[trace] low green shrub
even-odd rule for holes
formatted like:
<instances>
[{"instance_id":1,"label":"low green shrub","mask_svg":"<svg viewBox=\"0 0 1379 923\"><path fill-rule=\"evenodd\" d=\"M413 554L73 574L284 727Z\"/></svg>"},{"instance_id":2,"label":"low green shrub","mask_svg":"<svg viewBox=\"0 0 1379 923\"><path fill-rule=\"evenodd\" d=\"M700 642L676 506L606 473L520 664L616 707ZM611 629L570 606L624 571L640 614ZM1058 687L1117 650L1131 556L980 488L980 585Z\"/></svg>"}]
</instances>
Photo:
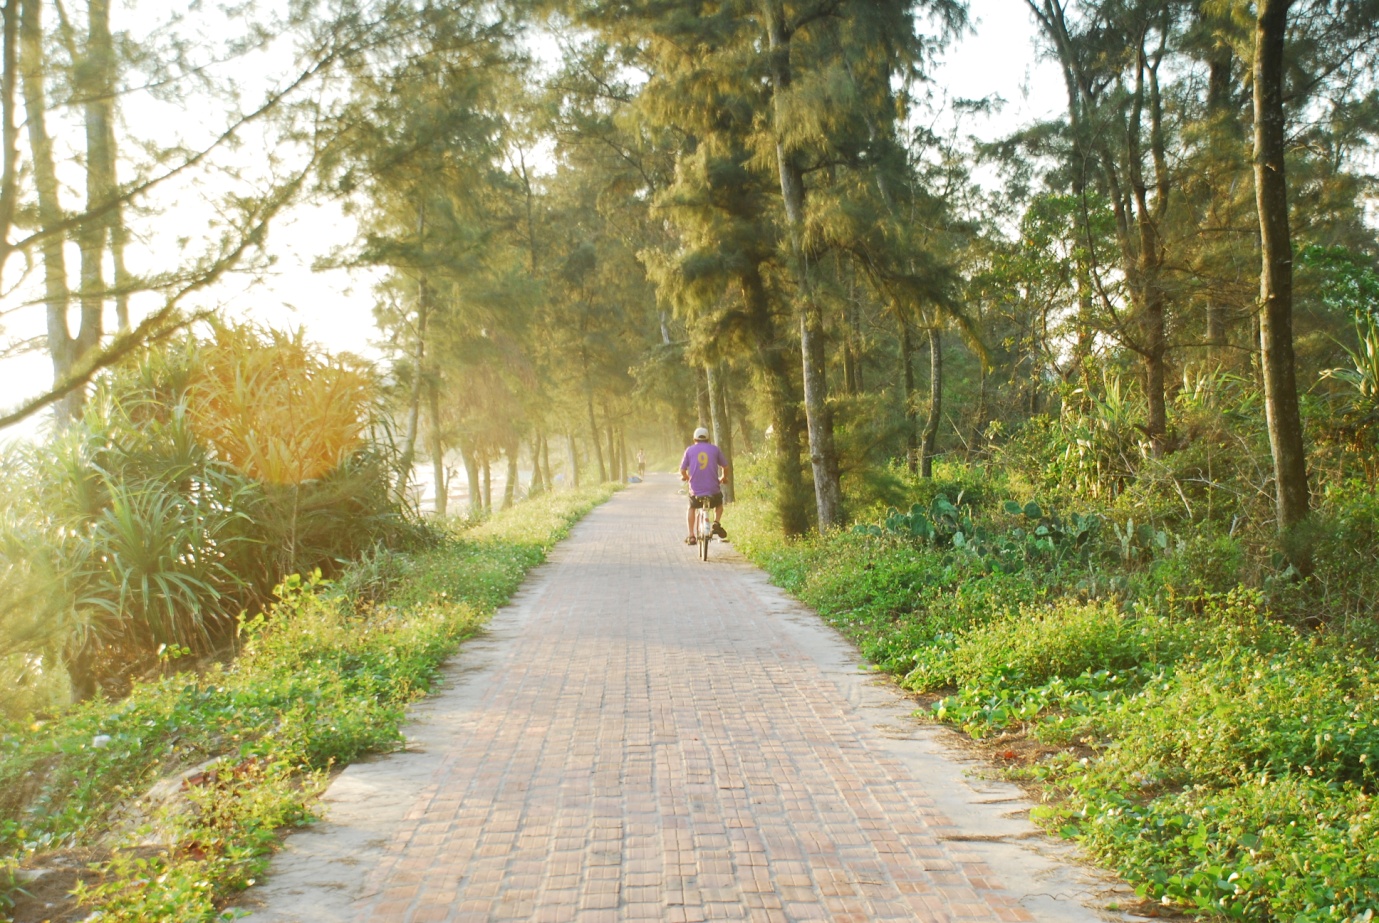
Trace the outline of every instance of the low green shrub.
<instances>
[{"instance_id":1,"label":"low green shrub","mask_svg":"<svg viewBox=\"0 0 1379 923\"><path fill-rule=\"evenodd\" d=\"M1379 818L1373 795L1352 785L1341 785L1301 775L1262 775L1233 788L1219 789L1191 787L1147 800L1133 792L1098 787L1092 779L1076 779L1071 812L1051 812L1072 821L1067 828L1091 853L1115 865L1145 898L1213 917L1252 921L1286 920L1307 923L1359 923L1379 914Z\"/></svg>"},{"instance_id":2,"label":"low green shrub","mask_svg":"<svg viewBox=\"0 0 1379 923\"><path fill-rule=\"evenodd\" d=\"M1315 571L1307 586L1299 589L1280 585L1279 590L1293 593L1292 606L1301 617L1315 617L1324 612L1327 631L1361 637L1371 649L1379 650L1379 567L1360 565L1379 560L1379 493L1373 480L1330 484L1320 498L1313 516L1316 523L1316 543L1313 549ZM1290 604L1280 600L1279 608Z\"/></svg>"},{"instance_id":3,"label":"low green shrub","mask_svg":"<svg viewBox=\"0 0 1379 923\"><path fill-rule=\"evenodd\" d=\"M1180 539L1152 568L1152 580L1166 591L1180 597L1227 593L1239 585L1246 566L1245 550L1239 540L1229 535L1195 534Z\"/></svg>"},{"instance_id":4,"label":"low green shrub","mask_svg":"<svg viewBox=\"0 0 1379 923\"><path fill-rule=\"evenodd\" d=\"M1144 664L1147 650L1157 647L1161 639L1146 625L1139 625L1124 616L1115 601L1091 602L1064 599L1048 604L1022 608L995 621L972 626L955 637L951 643L917 652L917 665L905 676L905 685L920 691L978 685L1004 679L1027 685L1038 685L1056 677L1069 678L1094 669L1123 670Z\"/></svg>"},{"instance_id":5,"label":"low green shrub","mask_svg":"<svg viewBox=\"0 0 1379 923\"><path fill-rule=\"evenodd\" d=\"M1101 728L1113 742L1099 757L1093 773L1109 785L1125 788L1146 785L1228 787L1256 778L1294 774L1336 783L1355 783L1367 791L1376 792L1376 765L1379 761L1379 669L1374 661L1355 652L1336 658L1335 653L1298 640L1288 650L1272 651L1242 647L1200 652L1158 683L1151 684L1101 717Z\"/></svg>"},{"instance_id":6,"label":"low green shrub","mask_svg":"<svg viewBox=\"0 0 1379 923\"><path fill-rule=\"evenodd\" d=\"M226 895L249 887L266 871L282 830L309 822L315 817L312 799L326 787L324 773L305 773L286 762L266 763L252 760L203 774L187 791L190 810L161 812L155 820L161 838L175 844L171 849L150 855L136 851L118 852L103 867L103 881L90 887L80 881L72 893L80 905L100 908L100 919L131 923L158 920L212 921L227 918L219 909Z\"/></svg>"},{"instance_id":7,"label":"low green shrub","mask_svg":"<svg viewBox=\"0 0 1379 923\"><path fill-rule=\"evenodd\" d=\"M0 711L17 720L34 707L47 710L100 694L120 698L134 682L159 675L161 651L186 648L201 659L223 658L233 650L237 615L271 605L273 589L289 574L319 571L334 579L372 548L418 549L434 538L399 498L399 452L387 436L388 418L379 390L365 371L316 351L296 336L244 328L218 328L213 342L185 336L102 373L79 421L45 441L6 449L2 458L7 475L0 501L0 667L12 666L22 678L38 662L46 674L67 673L68 689L48 682L44 702L36 694L0 701Z\"/></svg>"}]
</instances>

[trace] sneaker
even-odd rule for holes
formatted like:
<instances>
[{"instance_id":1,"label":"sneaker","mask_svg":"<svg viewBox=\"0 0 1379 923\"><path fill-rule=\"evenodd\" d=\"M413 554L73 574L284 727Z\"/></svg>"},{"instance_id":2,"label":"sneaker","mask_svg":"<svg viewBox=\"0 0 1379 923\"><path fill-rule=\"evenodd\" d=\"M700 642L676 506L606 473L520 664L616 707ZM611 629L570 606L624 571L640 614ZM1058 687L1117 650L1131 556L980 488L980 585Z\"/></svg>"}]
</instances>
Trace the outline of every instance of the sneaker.
<instances>
[{"instance_id":1,"label":"sneaker","mask_svg":"<svg viewBox=\"0 0 1379 923\"><path fill-rule=\"evenodd\" d=\"M728 537L726 532L723 528L720 523L714 522L712 529L712 534L716 536L722 540L726 541Z\"/></svg>"},{"instance_id":2,"label":"sneaker","mask_svg":"<svg viewBox=\"0 0 1379 923\"><path fill-rule=\"evenodd\" d=\"M698 543L698 539L693 536L688 536L684 541L685 544L690 545L694 545Z\"/></svg>"}]
</instances>

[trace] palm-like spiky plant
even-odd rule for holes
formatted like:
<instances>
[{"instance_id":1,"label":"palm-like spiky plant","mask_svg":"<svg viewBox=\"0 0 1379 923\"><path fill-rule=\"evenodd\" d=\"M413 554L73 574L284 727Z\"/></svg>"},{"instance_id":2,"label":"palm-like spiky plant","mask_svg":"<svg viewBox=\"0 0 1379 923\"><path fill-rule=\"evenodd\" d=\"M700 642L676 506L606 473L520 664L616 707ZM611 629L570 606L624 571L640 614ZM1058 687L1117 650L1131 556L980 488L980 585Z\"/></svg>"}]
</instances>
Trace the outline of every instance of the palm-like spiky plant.
<instances>
[{"instance_id":1,"label":"palm-like spiky plant","mask_svg":"<svg viewBox=\"0 0 1379 923\"><path fill-rule=\"evenodd\" d=\"M82 421L41 446L15 451L6 493L15 495L0 514L0 659L42 656L45 663L64 662L76 697L123 690L131 676L159 667L159 651L170 647L204 655L229 651L238 614L267 606L274 587L288 574L319 569L329 574L377 544L395 542L411 528L406 511L397 505L395 451L388 440L371 439L381 430L374 389L363 369L320 356L297 336L223 327L211 345L189 340L165 346L105 378L89 401Z\"/></svg>"}]
</instances>

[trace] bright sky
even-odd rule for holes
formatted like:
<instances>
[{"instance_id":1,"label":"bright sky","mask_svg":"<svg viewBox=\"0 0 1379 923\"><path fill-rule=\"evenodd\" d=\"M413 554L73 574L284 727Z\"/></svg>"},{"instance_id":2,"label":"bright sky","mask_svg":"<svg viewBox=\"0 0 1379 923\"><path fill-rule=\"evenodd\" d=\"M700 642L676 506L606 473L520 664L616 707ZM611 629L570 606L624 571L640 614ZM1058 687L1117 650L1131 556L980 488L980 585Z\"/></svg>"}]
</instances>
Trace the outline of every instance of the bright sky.
<instances>
[{"instance_id":1,"label":"bright sky","mask_svg":"<svg viewBox=\"0 0 1379 923\"><path fill-rule=\"evenodd\" d=\"M311 271L313 261L354 239L353 221L331 206L302 207L270 228L268 249L277 260L269 277L260 283L238 276L216 289L210 303L220 305L225 314L279 326L305 327L308 338L333 351L349 351L375 358L372 280L364 274ZM1032 43L1033 29L1026 6L1018 0L969 0L975 33L952 48L934 78L950 98L976 98L998 94L1007 102L1000 114L990 119L974 119L961 127L964 133L990 139L1021 124L1059 112L1063 103L1061 78L1051 63L1036 61ZM51 365L45 355L0 360L0 408L12 407L26 395L38 393L51 379ZM161 224L171 228L204 227L208 217L203 196L189 194L199 190L184 190ZM9 315L0 320L8 337L41 335L41 309L27 309L25 316ZM192 236L189 230L144 242L151 254L166 250L175 236ZM0 434L0 440L34 431L35 426L20 426ZM129 0L130 5L146 11L150 0Z\"/></svg>"},{"instance_id":2,"label":"bright sky","mask_svg":"<svg viewBox=\"0 0 1379 923\"><path fill-rule=\"evenodd\" d=\"M1052 61L1038 59L1034 45L1036 30L1030 13L1023 0L969 0L970 19L975 32L949 50L935 76L936 83L947 89L950 97L972 99L998 95L1007 102L998 116L971 127L971 133L989 140L1018 126L1060 114L1067 108L1062 77Z\"/></svg>"}]
</instances>

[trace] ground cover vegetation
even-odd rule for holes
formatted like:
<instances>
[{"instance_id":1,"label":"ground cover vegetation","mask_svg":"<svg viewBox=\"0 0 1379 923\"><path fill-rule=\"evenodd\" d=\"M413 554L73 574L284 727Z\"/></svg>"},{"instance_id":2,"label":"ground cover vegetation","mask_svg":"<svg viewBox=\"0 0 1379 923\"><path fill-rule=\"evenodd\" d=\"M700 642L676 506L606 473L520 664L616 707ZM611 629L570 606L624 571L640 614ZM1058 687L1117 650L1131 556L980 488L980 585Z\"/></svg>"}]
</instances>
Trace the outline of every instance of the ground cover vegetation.
<instances>
[{"instance_id":1,"label":"ground cover vegetation","mask_svg":"<svg viewBox=\"0 0 1379 923\"><path fill-rule=\"evenodd\" d=\"M53 439L5 457L0 658L14 677L13 715L50 708L58 679L79 700L107 697L236 651L240 612L263 611L292 572L347 580L351 561L406 551L428 535L411 514L423 463L436 515L463 496L473 520L554 487L625 480L637 451L672 460L700 423L731 458L753 459L745 494L779 542L752 529L753 552L835 617L853 611L868 655L941 702L942 717L989 739L1019 726L1040 746L1073 748L1075 759L1039 762L1064 795L1059 823L1173 905L1260 920L1364 915L1372 661L1375 637L1374 486L1379 474L1379 255L1373 222L1378 9L1372 0L1211 2L1030 0L1024 6L1067 94L1066 111L983 144L967 138L969 118L1001 108L934 85L936 61L975 26L956 0L378 0L291 4L281 17L242 8L232 29L197 5L162 31L139 28L138 7L15 1L0 9L0 256L34 271L5 296L6 319L43 308L46 337L10 332L14 350L37 345L53 360L54 387L0 422L55 406ZM357 238L319 261L372 273L383 358L374 367L313 353L298 337L233 328L172 340L203 317L201 296L230 273L261 267L268 228L302 201L330 202L358 224ZM171 213L153 192L206 177L226 176L226 195L204 247L163 247L172 264L139 256ZM223 114L208 135L165 137L137 102L150 94L163 104ZM216 78L220 70L286 47L293 65L258 88ZM251 136L267 174L218 158Z\"/></svg>"},{"instance_id":2,"label":"ground cover vegetation","mask_svg":"<svg viewBox=\"0 0 1379 923\"><path fill-rule=\"evenodd\" d=\"M585 511L610 496L613 485L546 495L484 522L454 521L408 551L377 548L329 582L319 575L290 577L276 588L271 606L237 619L238 656L232 661L137 682L119 699L101 698L38 721L8 721L0 738L0 850L4 855L4 903L21 919L81 919L98 910L103 920L219 920L228 900L262 873L283 829L309 822L329 773L364 755L398 748L406 706L433 688L443 663L517 587L525 574ZM42 878L25 877L34 869L48 870Z\"/></svg>"}]
</instances>

